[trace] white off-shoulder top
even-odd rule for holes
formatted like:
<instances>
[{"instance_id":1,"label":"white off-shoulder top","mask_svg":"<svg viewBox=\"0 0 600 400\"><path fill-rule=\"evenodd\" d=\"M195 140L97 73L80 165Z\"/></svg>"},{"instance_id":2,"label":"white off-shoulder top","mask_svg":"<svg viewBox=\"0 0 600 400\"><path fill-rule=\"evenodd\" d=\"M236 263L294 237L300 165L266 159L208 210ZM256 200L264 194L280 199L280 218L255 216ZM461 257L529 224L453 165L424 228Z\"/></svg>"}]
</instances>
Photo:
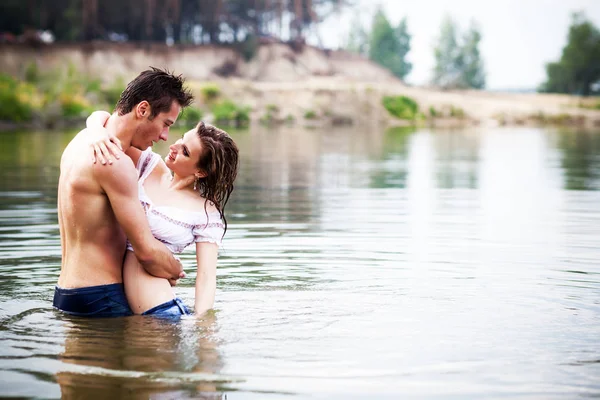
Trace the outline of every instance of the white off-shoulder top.
<instances>
[{"instance_id":1,"label":"white off-shoulder top","mask_svg":"<svg viewBox=\"0 0 600 400\"><path fill-rule=\"evenodd\" d=\"M151 199L147 196L143 185L145 180L162 158L149 148L141 154L136 166L139 173L138 185L139 199L145 211L153 236L166 245L168 249L174 253L180 253L187 247L197 242L210 242L221 246L221 241L224 231L224 225L218 212L208 212L208 219L205 210L191 211L171 206L160 206L154 205ZM133 251L129 241L126 249Z\"/></svg>"}]
</instances>

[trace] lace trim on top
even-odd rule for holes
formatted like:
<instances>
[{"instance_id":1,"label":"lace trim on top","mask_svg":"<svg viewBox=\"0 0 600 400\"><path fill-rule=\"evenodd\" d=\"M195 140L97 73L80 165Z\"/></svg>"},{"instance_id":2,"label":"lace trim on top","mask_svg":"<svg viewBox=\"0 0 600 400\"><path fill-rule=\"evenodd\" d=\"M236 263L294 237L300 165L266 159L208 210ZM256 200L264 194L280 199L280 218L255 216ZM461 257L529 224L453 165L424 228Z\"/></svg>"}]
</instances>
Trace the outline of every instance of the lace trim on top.
<instances>
[{"instance_id":1,"label":"lace trim on top","mask_svg":"<svg viewBox=\"0 0 600 400\"><path fill-rule=\"evenodd\" d=\"M224 229L224 224L221 222L217 222L196 224L192 224L177 220L159 211L154 208L150 208L146 211L149 211L154 214L162 218L167 221L176 225L191 229L198 229L202 228L203 229L216 227ZM197 213L199 212L189 211L193 213ZM209 213L210 215L215 213Z\"/></svg>"}]
</instances>

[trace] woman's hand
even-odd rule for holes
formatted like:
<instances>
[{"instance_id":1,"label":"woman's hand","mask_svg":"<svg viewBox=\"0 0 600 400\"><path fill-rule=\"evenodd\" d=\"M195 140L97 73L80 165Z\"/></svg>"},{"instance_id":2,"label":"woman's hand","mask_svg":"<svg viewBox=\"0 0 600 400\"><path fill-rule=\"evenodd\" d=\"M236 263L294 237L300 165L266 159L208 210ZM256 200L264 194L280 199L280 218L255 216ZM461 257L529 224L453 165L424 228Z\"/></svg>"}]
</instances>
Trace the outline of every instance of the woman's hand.
<instances>
[{"instance_id":1,"label":"woman's hand","mask_svg":"<svg viewBox=\"0 0 600 400\"><path fill-rule=\"evenodd\" d=\"M90 137L91 139L90 146L93 152L92 159L94 164L99 160L103 165L113 163L113 157L119 159L122 152L122 147L119 139L111 132L103 127L110 116L110 114L104 111L95 111L86 119L86 127L91 134Z\"/></svg>"},{"instance_id":2,"label":"woman's hand","mask_svg":"<svg viewBox=\"0 0 600 400\"><path fill-rule=\"evenodd\" d=\"M89 144L93 151L93 162L95 163L99 160L103 165L113 163L113 157L120 160L120 155L122 152L121 142L114 135L104 128L100 128L102 129L99 134L104 134L104 137L100 137Z\"/></svg>"}]
</instances>

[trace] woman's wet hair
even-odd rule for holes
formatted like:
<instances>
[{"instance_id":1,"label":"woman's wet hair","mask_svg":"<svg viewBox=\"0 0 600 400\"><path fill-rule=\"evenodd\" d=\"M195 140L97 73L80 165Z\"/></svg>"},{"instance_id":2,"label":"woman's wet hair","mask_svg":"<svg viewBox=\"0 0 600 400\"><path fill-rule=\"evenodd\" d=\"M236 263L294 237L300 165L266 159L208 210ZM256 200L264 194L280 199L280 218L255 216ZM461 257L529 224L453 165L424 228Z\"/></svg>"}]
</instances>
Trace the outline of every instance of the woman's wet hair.
<instances>
[{"instance_id":1,"label":"woman's wet hair","mask_svg":"<svg viewBox=\"0 0 600 400\"><path fill-rule=\"evenodd\" d=\"M224 213L225 207L234 188L234 182L236 178L238 169L238 150L237 146L231 137L223 130L201 121L196 127L196 131L201 141L202 151L197 167L207 175L198 180L198 189L203 197L208 201L212 202L218 210L225 226L225 233L227 229L227 222Z\"/></svg>"},{"instance_id":2,"label":"woman's wet hair","mask_svg":"<svg viewBox=\"0 0 600 400\"><path fill-rule=\"evenodd\" d=\"M160 113L170 111L173 101L183 108L189 106L194 99L189 89L184 88L185 81L181 75L176 76L169 72L152 67L151 69L142 72L134 79L130 82L122 93L116 105L116 110L119 115L124 115L132 111L136 105L145 100L151 105L151 112L150 119L152 119Z\"/></svg>"}]
</instances>

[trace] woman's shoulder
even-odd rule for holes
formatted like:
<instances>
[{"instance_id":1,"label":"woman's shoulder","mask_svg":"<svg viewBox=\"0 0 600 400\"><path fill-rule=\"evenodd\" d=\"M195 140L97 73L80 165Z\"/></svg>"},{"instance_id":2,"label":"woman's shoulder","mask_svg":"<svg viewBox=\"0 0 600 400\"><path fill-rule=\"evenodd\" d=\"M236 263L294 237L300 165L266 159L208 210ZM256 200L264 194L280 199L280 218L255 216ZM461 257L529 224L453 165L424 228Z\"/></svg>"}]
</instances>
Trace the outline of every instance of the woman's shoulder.
<instances>
[{"instance_id":1,"label":"woman's shoulder","mask_svg":"<svg viewBox=\"0 0 600 400\"><path fill-rule=\"evenodd\" d=\"M195 198L193 199L194 207L197 211L203 214L209 214L220 215L219 211L215 204L211 201L199 196L194 196Z\"/></svg>"}]
</instances>

